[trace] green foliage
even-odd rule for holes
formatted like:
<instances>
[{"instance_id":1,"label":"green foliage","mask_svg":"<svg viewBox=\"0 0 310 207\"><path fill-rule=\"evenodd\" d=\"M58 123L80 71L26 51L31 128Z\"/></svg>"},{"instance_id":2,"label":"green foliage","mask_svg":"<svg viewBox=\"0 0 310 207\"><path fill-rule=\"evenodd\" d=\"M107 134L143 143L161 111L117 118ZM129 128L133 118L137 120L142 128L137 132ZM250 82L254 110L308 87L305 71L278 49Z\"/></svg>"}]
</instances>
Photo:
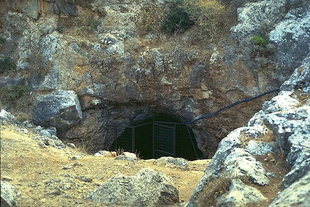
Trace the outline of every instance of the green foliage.
<instances>
[{"instance_id":1,"label":"green foliage","mask_svg":"<svg viewBox=\"0 0 310 207\"><path fill-rule=\"evenodd\" d=\"M9 104L14 106L18 104L21 105L23 104L21 103L25 103L25 101L24 99L29 96L30 90L27 86L21 85L17 85L19 86L14 86L2 88L0 90L0 99L3 104Z\"/></svg>"},{"instance_id":2,"label":"green foliage","mask_svg":"<svg viewBox=\"0 0 310 207\"><path fill-rule=\"evenodd\" d=\"M86 24L86 26L90 27L92 31L93 30L96 30L97 28L100 24L100 23L99 19L95 19L95 18L91 16L92 17L88 17Z\"/></svg>"},{"instance_id":3,"label":"green foliage","mask_svg":"<svg viewBox=\"0 0 310 207\"><path fill-rule=\"evenodd\" d=\"M252 37L251 40L253 44L261 46L266 46L268 43L268 41L263 37L259 35L256 35Z\"/></svg>"},{"instance_id":4,"label":"green foliage","mask_svg":"<svg viewBox=\"0 0 310 207\"><path fill-rule=\"evenodd\" d=\"M11 58L7 57L6 57L2 60L0 60L0 74L8 71L14 71L16 69L16 65Z\"/></svg>"},{"instance_id":5,"label":"green foliage","mask_svg":"<svg viewBox=\"0 0 310 207\"><path fill-rule=\"evenodd\" d=\"M183 32L190 28L193 24L194 26L194 21L190 19L189 15L188 14L184 8L174 5L172 6L171 6L167 13L163 23L162 28L161 28L163 32L170 33L170 34L178 31L179 32Z\"/></svg>"},{"instance_id":6,"label":"green foliage","mask_svg":"<svg viewBox=\"0 0 310 207\"><path fill-rule=\"evenodd\" d=\"M2 37L0 37L0 44L4 44L6 41L6 39Z\"/></svg>"},{"instance_id":7,"label":"green foliage","mask_svg":"<svg viewBox=\"0 0 310 207\"><path fill-rule=\"evenodd\" d=\"M59 33L63 33L65 29L65 27L63 26L58 26L60 27L56 27L58 28L56 29Z\"/></svg>"}]
</instances>

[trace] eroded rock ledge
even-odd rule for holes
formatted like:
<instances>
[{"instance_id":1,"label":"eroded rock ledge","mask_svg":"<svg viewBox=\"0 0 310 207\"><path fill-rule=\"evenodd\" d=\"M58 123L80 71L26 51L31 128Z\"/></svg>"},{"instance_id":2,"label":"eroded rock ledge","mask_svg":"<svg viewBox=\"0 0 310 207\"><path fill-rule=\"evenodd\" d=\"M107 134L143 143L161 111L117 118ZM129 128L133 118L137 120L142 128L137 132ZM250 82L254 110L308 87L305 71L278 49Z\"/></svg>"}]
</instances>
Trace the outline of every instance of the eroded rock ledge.
<instances>
[{"instance_id":1,"label":"eroded rock ledge","mask_svg":"<svg viewBox=\"0 0 310 207\"><path fill-rule=\"evenodd\" d=\"M255 205L262 206L305 206L309 205L310 189L309 175L310 149L310 62L308 56L300 67L297 68L289 80L284 83L281 87L281 92L271 100L264 103L263 109L254 115L254 117L248 122L248 126L236 129L220 142L219 147L210 164L205 170L205 174L198 185L187 206L189 207L200 206L208 206L212 205L219 206L225 205L234 206L251 206ZM282 159L285 159L285 163L280 164ZM256 147L253 147L254 142ZM268 188L272 189L270 192Z\"/></svg>"}]
</instances>

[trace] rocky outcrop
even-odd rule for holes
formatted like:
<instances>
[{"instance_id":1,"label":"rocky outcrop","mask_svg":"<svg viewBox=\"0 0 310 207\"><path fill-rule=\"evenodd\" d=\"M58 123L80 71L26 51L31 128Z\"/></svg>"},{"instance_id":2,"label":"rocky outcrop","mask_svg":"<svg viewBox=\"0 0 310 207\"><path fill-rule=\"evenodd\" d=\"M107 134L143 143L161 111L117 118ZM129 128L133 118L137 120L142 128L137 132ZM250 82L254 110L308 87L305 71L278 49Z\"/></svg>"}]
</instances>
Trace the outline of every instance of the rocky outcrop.
<instances>
[{"instance_id":1,"label":"rocky outcrop","mask_svg":"<svg viewBox=\"0 0 310 207\"><path fill-rule=\"evenodd\" d=\"M210 198L205 196L212 190L221 188L217 185L214 185L214 180L224 177L229 180L242 179L245 185L264 185L267 189L271 180L279 176L283 177L281 191L270 206L287 206L295 204L306 205L309 193L309 189L302 186L309 185L308 174L309 170L310 148L309 138L310 130L310 94L308 89L310 85L310 81L304 81L310 78L310 69L307 57L302 65L296 69L291 78L282 85L282 89L280 93L270 101L265 102L262 110L255 114L253 118L248 122L248 126L236 129L220 142L219 147L210 164L206 169L205 174L198 185L187 206L204 206L205 202ZM264 162L270 158L258 161L257 159L264 155L268 157L272 154L282 154L286 157L286 162L290 167L290 171L286 174L281 175L274 171L267 170ZM250 200L244 201L234 198L234 191L232 186L228 189L224 190L224 194L217 195L218 200L213 202L214 205L242 206L244 204L252 202L250 196L245 196ZM261 205L267 205L263 198L266 195L256 197L261 198L253 202L257 202ZM251 189L251 192L257 192L261 194L258 190ZM295 191L289 196L285 196L293 190ZM247 189L245 186L242 188Z\"/></svg>"},{"instance_id":2,"label":"rocky outcrop","mask_svg":"<svg viewBox=\"0 0 310 207\"><path fill-rule=\"evenodd\" d=\"M34 123L38 125L45 126L51 126L56 127L61 134L78 123L82 118L82 113L79 101L77 96L74 91L69 91L59 90L50 94L44 95L39 94L36 98L34 105L33 118Z\"/></svg>"},{"instance_id":3,"label":"rocky outcrop","mask_svg":"<svg viewBox=\"0 0 310 207\"><path fill-rule=\"evenodd\" d=\"M179 200L178 190L173 186L168 178L162 174L150 169L143 169L135 176L124 176L120 175L112 177L96 190L88 195L87 198L95 202L98 202L110 206L135 206L139 207L148 206L167 206L177 204Z\"/></svg>"},{"instance_id":4,"label":"rocky outcrop","mask_svg":"<svg viewBox=\"0 0 310 207\"><path fill-rule=\"evenodd\" d=\"M302 60L306 57L309 52L309 47L310 37L309 33L310 23L310 3L307 1L289 1L283 0L275 1L262 0L245 4L244 6L238 9L238 25L231 28L232 36L243 42L249 41L249 39L256 35L265 36L271 43L275 45L275 57L279 66L290 72L293 69L299 66Z\"/></svg>"},{"instance_id":5,"label":"rocky outcrop","mask_svg":"<svg viewBox=\"0 0 310 207\"><path fill-rule=\"evenodd\" d=\"M15 188L15 187L8 183L3 181L1 181L1 206L6 207L16 207L17 205L17 201L16 201L19 195L18 191Z\"/></svg>"}]
</instances>

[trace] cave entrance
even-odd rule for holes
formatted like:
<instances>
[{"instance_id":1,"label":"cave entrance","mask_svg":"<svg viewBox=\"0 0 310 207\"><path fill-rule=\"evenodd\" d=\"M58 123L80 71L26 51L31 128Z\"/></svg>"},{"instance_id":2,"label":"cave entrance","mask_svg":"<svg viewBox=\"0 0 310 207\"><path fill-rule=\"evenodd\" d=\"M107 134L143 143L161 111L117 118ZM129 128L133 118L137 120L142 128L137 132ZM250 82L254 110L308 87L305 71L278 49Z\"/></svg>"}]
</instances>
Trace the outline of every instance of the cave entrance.
<instances>
[{"instance_id":1,"label":"cave entrance","mask_svg":"<svg viewBox=\"0 0 310 207\"><path fill-rule=\"evenodd\" d=\"M157 115L157 116L147 119L135 121L123 131L123 132L114 142L111 147L112 150L122 149L126 151L138 153L141 158L146 159L157 158L165 156L177 157L181 157L190 160L195 160L200 158L202 154L198 148L194 134L189 126L186 125L179 120L168 115Z\"/></svg>"}]
</instances>

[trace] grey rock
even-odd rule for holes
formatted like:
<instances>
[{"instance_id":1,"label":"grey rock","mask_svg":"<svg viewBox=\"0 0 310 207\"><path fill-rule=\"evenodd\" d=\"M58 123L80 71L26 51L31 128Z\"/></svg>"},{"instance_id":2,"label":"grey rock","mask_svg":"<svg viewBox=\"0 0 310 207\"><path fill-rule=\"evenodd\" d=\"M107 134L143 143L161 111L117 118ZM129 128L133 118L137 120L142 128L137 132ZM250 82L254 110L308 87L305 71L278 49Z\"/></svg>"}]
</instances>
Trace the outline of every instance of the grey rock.
<instances>
[{"instance_id":1,"label":"grey rock","mask_svg":"<svg viewBox=\"0 0 310 207\"><path fill-rule=\"evenodd\" d=\"M81 181L90 183L90 182L94 181L90 178L85 176L76 176L75 178Z\"/></svg>"},{"instance_id":2,"label":"grey rock","mask_svg":"<svg viewBox=\"0 0 310 207\"><path fill-rule=\"evenodd\" d=\"M287 174L284 177L282 181L282 186L281 184L282 189L284 189L288 187L292 184L297 181L301 178L307 173L310 172L310 159L308 159L304 161L303 162L292 167L291 171Z\"/></svg>"},{"instance_id":3,"label":"grey rock","mask_svg":"<svg viewBox=\"0 0 310 207\"><path fill-rule=\"evenodd\" d=\"M207 172L207 171L211 172L215 174L218 174L221 170L223 168L223 164L226 158L234 149L235 148L241 147L242 142L241 141L239 138L240 134L241 131L245 129L242 128L240 128L233 131L219 143L219 145L217 151L213 157L211 163L205 171Z\"/></svg>"},{"instance_id":4,"label":"grey rock","mask_svg":"<svg viewBox=\"0 0 310 207\"><path fill-rule=\"evenodd\" d=\"M238 25L231 28L232 35L236 38L241 40L249 36L254 35L258 33L265 32L266 28L271 27L278 22L284 17L285 13L285 6L286 0L270 1L264 0L256 2L245 4L243 8L238 8L237 12L238 14Z\"/></svg>"},{"instance_id":5,"label":"grey rock","mask_svg":"<svg viewBox=\"0 0 310 207\"><path fill-rule=\"evenodd\" d=\"M46 95L38 95L34 104L33 119L34 123L40 125L50 127L50 126L55 127L59 130L60 133L63 133L70 128L78 123L82 118L82 113L79 101L77 96L74 91L58 90Z\"/></svg>"},{"instance_id":6,"label":"grey rock","mask_svg":"<svg viewBox=\"0 0 310 207\"><path fill-rule=\"evenodd\" d=\"M119 155L114 159L119 160L124 160L133 161L137 160L137 156L133 153L128 152L125 152L121 155Z\"/></svg>"},{"instance_id":7,"label":"grey rock","mask_svg":"<svg viewBox=\"0 0 310 207\"><path fill-rule=\"evenodd\" d=\"M3 123L7 123L14 122L16 120L14 116L8 112L2 109L0 112L0 123L3 122Z\"/></svg>"},{"instance_id":8,"label":"grey rock","mask_svg":"<svg viewBox=\"0 0 310 207\"><path fill-rule=\"evenodd\" d=\"M269 153L273 153L276 152L277 148L276 143L274 142L264 142L251 140L248 143L247 147L246 145L246 151L253 155L265 155Z\"/></svg>"},{"instance_id":9,"label":"grey rock","mask_svg":"<svg viewBox=\"0 0 310 207\"><path fill-rule=\"evenodd\" d=\"M40 136L48 137L51 137L51 135L48 131L43 129L43 131L42 129L39 133Z\"/></svg>"},{"instance_id":10,"label":"grey rock","mask_svg":"<svg viewBox=\"0 0 310 207\"><path fill-rule=\"evenodd\" d=\"M76 5L75 6L74 1L69 2L67 1L61 1L59 2L55 2L53 5L53 10L54 14L69 16L78 16L78 9Z\"/></svg>"},{"instance_id":11,"label":"grey rock","mask_svg":"<svg viewBox=\"0 0 310 207\"><path fill-rule=\"evenodd\" d=\"M25 83L25 79L22 77L2 77L1 75L0 80L0 88L5 87L20 85L23 85Z\"/></svg>"},{"instance_id":12,"label":"grey rock","mask_svg":"<svg viewBox=\"0 0 310 207\"><path fill-rule=\"evenodd\" d=\"M308 106L305 106L294 109L288 110L283 112L273 113L269 114L264 117L264 122L268 127L272 129L275 134L276 138L276 141L278 145L285 154L288 154L290 151L289 138L296 130L297 129L301 129L303 134L310 134L310 107Z\"/></svg>"},{"instance_id":13,"label":"grey rock","mask_svg":"<svg viewBox=\"0 0 310 207\"><path fill-rule=\"evenodd\" d=\"M304 92L306 93L310 93L310 54L308 54L308 57L304 60L302 65L296 70L293 73L289 79L282 84L281 89L283 91L290 91L300 89Z\"/></svg>"},{"instance_id":14,"label":"grey rock","mask_svg":"<svg viewBox=\"0 0 310 207\"><path fill-rule=\"evenodd\" d=\"M162 157L158 159L155 162L156 164L163 165L168 167L177 168L184 170L188 170L189 169L189 165L187 160L182 158L165 157Z\"/></svg>"},{"instance_id":15,"label":"grey rock","mask_svg":"<svg viewBox=\"0 0 310 207\"><path fill-rule=\"evenodd\" d=\"M110 151L102 150L98 151L98 152L93 155L95 156L107 156L111 155Z\"/></svg>"},{"instance_id":16,"label":"grey rock","mask_svg":"<svg viewBox=\"0 0 310 207\"><path fill-rule=\"evenodd\" d=\"M16 207L17 205L17 199L19 196L19 194L15 187L8 183L7 182L1 181L1 206L6 207Z\"/></svg>"},{"instance_id":17,"label":"grey rock","mask_svg":"<svg viewBox=\"0 0 310 207\"><path fill-rule=\"evenodd\" d=\"M57 136L57 129L54 127L51 127L44 129L51 134L49 135L52 135L53 137L53 135L56 136Z\"/></svg>"},{"instance_id":18,"label":"grey rock","mask_svg":"<svg viewBox=\"0 0 310 207\"><path fill-rule=\"evenodd\" d=\"M150 169L141 169L136 176L124 176L120 175L112 177L96 190L88 195L87 198L95 202L98 202L110 206L135 206L139 207L150 206L167 206L175 204L179 202L179 197L178 190L173 186L168 178L163 174Z\"/></svg>"},{"instance_id":19,"label":"grey rock","mask_svg":"<svg viewBox=\"0 0 310 207\"><path fill-rule=\"evenodd\" d=\"M295 206L304 207L308 207L310 203L310 172L308 171L306 175L301 178L301 179L294 183L284 190L280 192L274 200L269 206L270 207L288 207Z\"/></svg>"},{"instance_id":20,"label":"grey rock","mask_svg":"<svg viewBox=\"0 0 310 207\"><path fill-rule=\"evenodd\" d=\"M240 178L245 177L249 178L252 182L261 185L267 185L269 182L268 173L264 168L262 164L258 161L250 154L243 149L239 148L235 148L227 157L224 163L224 168L225 172L235 178Z\"/></svg>"},{"instance_id":21,"label":"grey rock","mask_svg":"<svg viewBox=\"0 0 310 207\"><path fill-rule=\"evenodd\" d=\"M307 55L310 51L310 44L309 46L310 38L310 4L308 1L308 5L304 7L300 6L296 9L291 9L280 23L276 25L274 29L270 33L269 37L272 42L276 45L276 53L277 59L281 66L285 68L295 68L299 66L301 62Z\"/></svg>"},{"instance_id":22,"label":"grey rock","mask_svg":"<svg viewBox=\"0 0 310 207\"><path fill-rule=\"evenodd\" d=\"M67 146L71 148L76 148L76 145L73 143L67 143Z\"/></svg>"},{"instance_id":23,"label":"grey rock","mask_svg":"<svg viewBox=\"0 0 310 207\"><path fill-rule=\"evenodd\" d=\"M217 206L238 207L249 206L254 204L258 205L257 204L265 201L266 199L262 194L260 191L253 187L249 186L245 184L240 180L239 179L236 179L232 180L231 185L228 192L224 194L220 197L217 200Z\"/></svg>"}]
</instances>

